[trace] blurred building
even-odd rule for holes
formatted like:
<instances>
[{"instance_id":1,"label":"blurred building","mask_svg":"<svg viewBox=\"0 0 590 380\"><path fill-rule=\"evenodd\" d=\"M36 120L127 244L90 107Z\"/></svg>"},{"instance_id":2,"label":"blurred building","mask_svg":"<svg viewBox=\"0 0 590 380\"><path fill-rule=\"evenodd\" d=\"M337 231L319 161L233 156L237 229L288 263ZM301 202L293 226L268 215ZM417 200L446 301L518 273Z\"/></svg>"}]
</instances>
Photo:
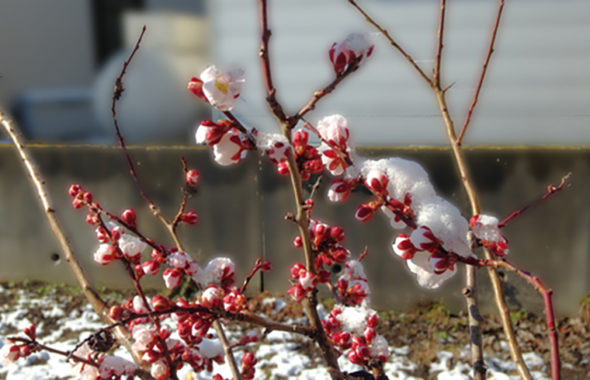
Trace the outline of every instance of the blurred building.
<instances>
[{"instance_id":1,"label":"blurred building","mask_svg":"<svg viewBox=\"0 0 590 380\"><path fill-rule=\"evenodd\" d=\"M208 110L184 95L186 77L199 72L211 61L225 67L240 65L246 69L247 83L235 112L247 123L262 129L274 129L265 104L258 53L259 41L257 2L244 0L157 0L70 0L59 1L4 0L0 6L0 24L5 32L0 34L0 103L16 110L28 136L38 140L83 141L98 142L113 141L109 123L111 83L145 22L148 28L140 55L128 75L127 99L120 103L121 123L132 142L147 143L190 142L194 121ZM590 144L590 32L590 2L583 0L570 0L557 3L549 0L523 0L506 4L496 48L467 142L475 144ZM359 145L446 144L446 139L435 100L416 73L344 0L269 0L273 33L271 44L278 95L290 112L306 103L313 91L329 82L333 74L326 55L330 45L354 31L368 32L376 47L374 55L330 97L321 103L309 120L314 121L329 113L342 113L349 118ZM469 105L487 46L498 2L458 0L448 3L444 56L444 83L452 86L448 93L451 112L459 124ZM362 3L408 50L427 73L432 70L439 10L437 1L375 0Z\"/></svg>"}]
</instances>

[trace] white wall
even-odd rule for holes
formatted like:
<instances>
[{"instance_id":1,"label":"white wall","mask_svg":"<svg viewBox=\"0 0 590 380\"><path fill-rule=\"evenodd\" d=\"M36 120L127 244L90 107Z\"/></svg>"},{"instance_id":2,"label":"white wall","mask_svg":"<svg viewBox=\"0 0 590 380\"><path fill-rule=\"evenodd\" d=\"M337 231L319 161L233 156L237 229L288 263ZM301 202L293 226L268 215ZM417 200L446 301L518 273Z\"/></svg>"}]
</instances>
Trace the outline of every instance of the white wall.
<instances>
[{"instance_id":1,"label":"white wall","mask_svg":"<svg viewBox=\"0 0 590 380\"><path fill-rule=\"evenodd\" d=\"M14 96L25 90L54 88L83 87L90 85L94 74L94 52L92 32L91 7L90 1L71 0L49 1L27 0L1 0L0 5L0 75L0 104L6 108Z\"/></svg>"},{"instance_id":2,"label":"white wall","mask_svg":"<svg viewBox=\"0 0 590 380\"><path fill-rule=\"evenodd\" d=\"M590 2L583 0L552 1L548 0L521 0L506 2L500 32L483 92L466 140L470 144L590 144ZM446 144L446 138L435 100L430 91L402 57L387 44L345 0L270 0L271 52L279 98L291 112L307 102L313 90L320 88L332 79L327 53L330 45L353 31L368 31L376 45L375 54L308 118L313 122L329 113L341 113L348 117L358 144ZM443 83L454 85L449 92L450 108L457 124L462 124L482 65L497 7L497 1L461 1L448 1L444 57ZM212 0L209 5L215 30L213 44L219 65L241 65L247 72L247 81L237 113L261 129L274 128L266 110L258 53L259 33L257 2L240 0ZM431 72L434 58L439 6L436 0L412 1L361 1L362 5L382 23L415 58L426 72Z\"/></svg>"}]
</instances>

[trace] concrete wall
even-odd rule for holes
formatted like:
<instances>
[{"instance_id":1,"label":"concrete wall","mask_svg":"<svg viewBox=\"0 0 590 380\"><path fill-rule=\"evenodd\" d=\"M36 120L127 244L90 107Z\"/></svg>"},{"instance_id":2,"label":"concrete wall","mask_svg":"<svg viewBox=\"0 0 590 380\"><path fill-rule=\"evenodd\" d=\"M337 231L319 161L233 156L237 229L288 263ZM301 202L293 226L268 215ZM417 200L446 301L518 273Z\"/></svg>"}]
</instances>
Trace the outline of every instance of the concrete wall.
<instances>
[{"instance_id":1,"label":"concrete wall","mask_svg":"<svg viewBox=\"0 0 590 380\"><path fill-rule=\"evenodd\" d=\"M237 167L221 168L212 163L208 150L196 147L132 148L142 182L166 215L173 215L181 196L182 173L179 157L184 155L189 163L200 170L202 183L188 205L201 215L198 226L181 228L180 234L190 253L202 261L221 254L229 255L237 262L239 279L245 275L256 258L263 255L273 263L275 269L264 278L265 289L283 292L288 286L288 268L293 262L302 260L301 254L290 244L296 233L294 224L284 221L285 214L293 209L288 180L276 175L269 163L252 155ZM496 148L481 148L466 151L485 212L503 217L544 193L548 183L556 184L565 173L572 171L571 187L523 215L509 225L505 231L511 242L510 260L538 275L555 291L555 305L560 314L576 314L580 298L590 292L590 240L590 207L586 197L590 192L590 153L588 149ZM132 206L138 210L140 227L144 232L167 245L172 244L137 195L120 151L115 148L88 146L35 146L31 149L45 178L57 211L91 279L100 285L120 287L129 285L120 268L99 266L92 261L92 254L97 245L92 228L84 223L84 212L71 209L67 188L72 183L79 183L92 192L105 208L115 213ZM0 280L21 280L26 278L73 283L73 277L63 260L53 261L51 255L61 253L11 147L5 144L0 147ZM462 308L462 275L458 275L437 291L426 291L418 287L402 263L392 256L390 245L395 236L384 219L377 217L363 225L353 219L353 209L369 195L358 191L344 205L325 202L324 195L330 179L324 178L315 212L317 219L344 226L347 234L346 244L356 256L368 245L369 253L365 263L373 293L373 303L379 307L408 308L420 301L443 299L454 309ZM419 161L427 170L439 192L468 212L466 197L457 179L449 150L440 148L402 149L362 149L359 154L376 157L396 155ZM541 311L542 300L528 285L508 274L506 286L510 307L524 306L533 311ZM482 301L489 306L492 297L485 273L480 275ZM156 279L151 285L162 286L161 279Z\"/></svg>"}]
</instances>

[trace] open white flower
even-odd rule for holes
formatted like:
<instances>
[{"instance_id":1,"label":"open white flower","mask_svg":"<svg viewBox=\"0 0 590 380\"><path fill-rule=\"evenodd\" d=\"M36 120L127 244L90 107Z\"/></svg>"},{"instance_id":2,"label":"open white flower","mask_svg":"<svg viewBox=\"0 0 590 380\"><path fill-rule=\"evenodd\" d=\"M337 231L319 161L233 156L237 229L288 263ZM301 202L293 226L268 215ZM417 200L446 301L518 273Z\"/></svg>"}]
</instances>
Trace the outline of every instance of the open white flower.
<instances>
[{"instance_id":1,"label":"open white flower","mask_svg":"<svg viewBox=\"0 0 590 380\"><path fill-rule=\"evenodd\" d=\"M209 103L221 111L229 111L234 107L235 99L239 96L242 85L245 81L243 77L244 73L242 69L237 69L226 72L219 69L214 65L210 65L200 74L200 78L203 83L202 90Z\"/></svg>"}]
</instances>

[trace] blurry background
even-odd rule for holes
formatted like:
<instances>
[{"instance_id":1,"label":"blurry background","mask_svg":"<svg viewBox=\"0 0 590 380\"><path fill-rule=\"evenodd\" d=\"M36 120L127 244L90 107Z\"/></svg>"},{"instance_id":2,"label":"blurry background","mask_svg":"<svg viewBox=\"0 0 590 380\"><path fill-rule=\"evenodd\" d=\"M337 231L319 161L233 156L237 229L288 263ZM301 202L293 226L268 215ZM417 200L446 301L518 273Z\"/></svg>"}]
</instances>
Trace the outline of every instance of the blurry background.
<instances>
[{"instance_id":1,"label":"blurry background","mask_svg":"<svg viewBox=\"0 0 590 380\"><path fill-rule=\"evenodd\" d=\"M302 257L290 244L296 229L282 221L292 202L287 181L273 173L273 167L253 156L236 167L221 169L212 163L207 149L192 146L195 124L210 116L210 109L187 92L186 81L213 62L224 68L244 67L247 79L235 110L241 121L263 130L275 130L265 103L259 60L259 29L256 0L63 0L57 1L3 0L0 4L0 106L13 114L29 139L42 144L32 148L58 209L92 279L103 286L127 286L126 280L116 268L102 268L91 261L96 245L92 229L83 223L84 214L70 209L66 188L72 183L82 183L108 208L116 213L127 207L137 207L141 224L148 234L171 244L136 194L121 153L116 149L110 110L113 84L145 23L148 30L124 80L126 90L118 106L119 122L128 142L140 145L132 151L147 188L167 215L173 214L180 197L182 175L179 157L183 155L202 172L202 185L191 206L202 216L199 226L180 230L192 254L202 259L227 253L237 261L239 276L248 272L250 264L261 254L271 260L277 269L264 279L266 289L285 291L288 266ZM590 152L590 1L521 0L507 3L496 48L465 144L480 146L467 152L485 212L503 217L537 197L569 171L573 172L571 188L515 221L506 231L512 243L513 260L543 278L556 292L555 302L561 314L575 314L578 301L590 291ZM278 96L288 111L294 112L334 76L328 58L328 48L351 32L366 32L376 46L373 56L331 96L322 101L308 119L315 122L328 113L343 113L349 120L353 139L365 155L407 157L424 165L441 194L469 213L467 201L454 169L436 99L415 72L344 0L270 0L271 45ZM9 144L0 145L0 280L29 278L72 282L72 278ZM351 250L356 254L369 244L367 266L376 304L405 309L420 301L442 298L459 309L462 304L460 275L437 292L423 292L389 249L395 234L381 218L360 226L351 216L356 205L368 198L360 192L344 205L318 203L318 217L327 222L345 225ZM449 86L449 106L457 124L461 124L481 69L498 1L456 0L448 3L443 82ZM432 69L439 12L438 0L368 0L360 2L402 43L427 73ZM526 284L507 282L512 307L540 310L543 301ZM491 298L489 290L483 289L483 299ZM325 177L320 195L331 180Z\"/></svg>"},{"instance_id":2,"label":"blurry background","mask_svg":"<svg viewBox=\"0 0 590 380\"><path fill-rule=\"evenodd\" d=\"M0 5L0 74L0 104L15 111L29 138L42 141L111 142L110 101L113 82L144 24L148 27L139 55L126 78L126 94L120 106L121 125L132 143L190 143L194 122L208 110L185 92L186 81L214 61L220 67L240 66L246 70L247 82L235 113L259 129L274 129L264 102L258 47L257 1L251 0L66 0L58 1L4 0ZM472 130L467 135L468 144L590 144L590 2L583 0L519 0L506 6L494 54ZM270 0L274 73L280 98L291 112L306 103L313 91L328 83L333 75L327 55L331 43L342 40L349 32L367 32L376 46L374 54L334 95L322 102L310 119L315 121L325 114L344 113L356 129L355 140L358 144L447 144L434 98L403 58L365 23L352 7L342 0ZM449 91L450 109L460 123L466 111L479 73L497 8L497 1L457 0L448 4L443 83L452 87ZM427 73L432 70L439 10L437 1L375 0L361 2L405 46Z\"/></svg>"}]
</instances>

